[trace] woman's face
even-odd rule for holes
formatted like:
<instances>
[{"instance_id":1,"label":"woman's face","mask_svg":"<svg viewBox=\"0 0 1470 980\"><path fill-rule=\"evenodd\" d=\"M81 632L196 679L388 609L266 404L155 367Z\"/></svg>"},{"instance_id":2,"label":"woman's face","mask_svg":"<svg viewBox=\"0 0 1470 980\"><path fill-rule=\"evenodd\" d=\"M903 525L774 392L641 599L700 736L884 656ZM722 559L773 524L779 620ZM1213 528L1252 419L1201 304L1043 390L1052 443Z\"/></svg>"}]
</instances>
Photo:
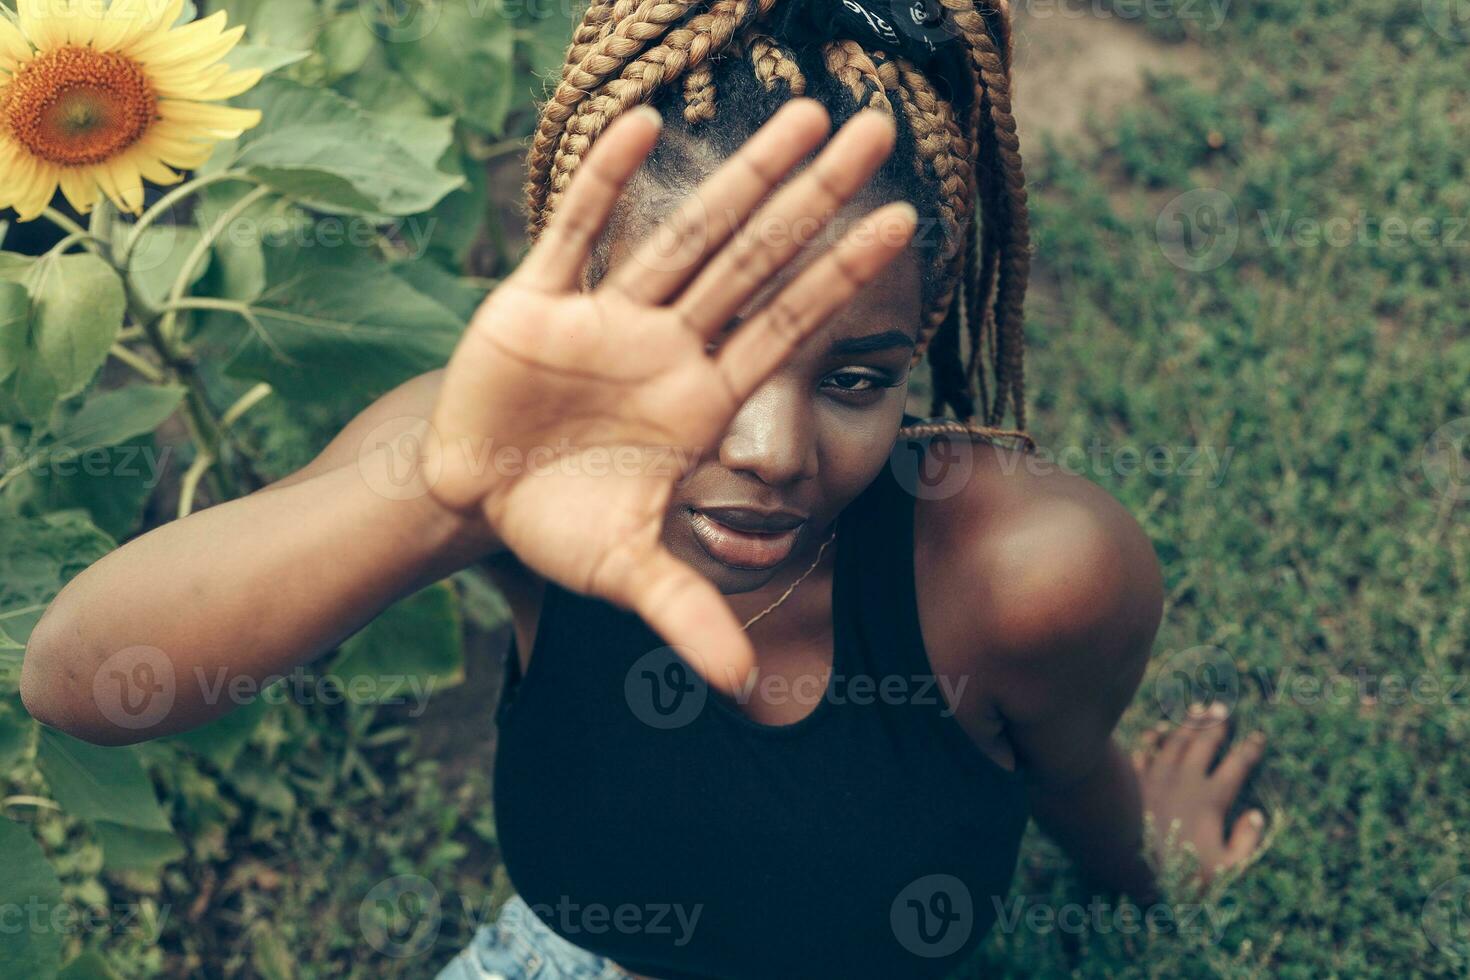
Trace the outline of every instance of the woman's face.
<instances>
[{"instance_id":1,"label":"woman's face","mask_svg":"<svg viewBox=\"0 0 1470 980\"><path fill-rule=\"evenodd\" d=\"M830 530L830 522L876 477L888 460L906 403L909 369L921 314L921 284L917 259L912 248L893 261L844 308L838 311L741 405L713 453L707 454L675 487L664 527L664 544L727 594L757 590L796 563L805 569ZM816 258L854 221L872 209L849 204L812 243L753 296L737 320L753 314ZM651 229L637 226L610 240L610 266L615 267Z\"/></svg>"}]
</instances>

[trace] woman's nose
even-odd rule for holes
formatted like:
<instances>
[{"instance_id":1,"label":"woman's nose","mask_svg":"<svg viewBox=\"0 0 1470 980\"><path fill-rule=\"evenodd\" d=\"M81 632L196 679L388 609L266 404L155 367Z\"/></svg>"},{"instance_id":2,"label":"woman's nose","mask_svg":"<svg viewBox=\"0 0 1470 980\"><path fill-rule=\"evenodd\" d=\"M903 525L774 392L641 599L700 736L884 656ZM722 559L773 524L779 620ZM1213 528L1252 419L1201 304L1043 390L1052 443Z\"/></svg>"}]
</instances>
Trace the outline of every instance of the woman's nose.
<instances>
[{"instance_id":1,"label":"woman's nose","mask_svg":"<svg viewBox=\"0 0 1470 980\"><path fill-rule=\"evenodd\" d=\"M801 387L776 375L757 389L738 409L719 446L719 462L732 471L746 470L769 485L777 486L816 475L816 450L810 415L811 407L802 396Z\"/></svg>"}]
</instances>

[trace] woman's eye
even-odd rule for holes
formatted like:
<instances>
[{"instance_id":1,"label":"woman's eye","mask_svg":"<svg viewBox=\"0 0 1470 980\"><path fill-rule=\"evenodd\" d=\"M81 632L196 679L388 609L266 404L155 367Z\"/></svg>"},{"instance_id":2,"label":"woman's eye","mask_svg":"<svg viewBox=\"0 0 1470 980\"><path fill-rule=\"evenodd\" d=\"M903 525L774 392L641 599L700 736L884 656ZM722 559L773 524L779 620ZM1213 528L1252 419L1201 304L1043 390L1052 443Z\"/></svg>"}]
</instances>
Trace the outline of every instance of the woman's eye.
<instances>
[{"instance_id":1,"label":"woman's eye","mask_svg":"<svg viewBox=\"0 0 1470 980\"><path fill-rule=\"evenodd\" d=\"M830 385L830 390L856 394L874 392L881 388L894 387L889 377L854 371L840 371L827 376L823 385Z\"/></svg>"}]
</instances>

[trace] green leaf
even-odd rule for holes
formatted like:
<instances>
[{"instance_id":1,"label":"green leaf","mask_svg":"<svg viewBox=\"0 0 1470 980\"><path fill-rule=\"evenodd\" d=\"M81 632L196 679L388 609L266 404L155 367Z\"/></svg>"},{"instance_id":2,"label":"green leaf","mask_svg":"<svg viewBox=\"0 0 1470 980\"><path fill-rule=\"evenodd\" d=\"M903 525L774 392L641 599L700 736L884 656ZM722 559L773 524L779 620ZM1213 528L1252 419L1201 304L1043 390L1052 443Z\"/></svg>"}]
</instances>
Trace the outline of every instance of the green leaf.
<instances>
[{"instance_id":1,"label":"green leaf","mask_svg":"<svg viewBox=\"0 0 1470 980\"><path fill-rule=\"evenodd\" d=\"M352 700L376 703L415 703L438 686L457 683L463 680L462 634L458 598L449 583L439 583L393 605L345 643L326 673L341 682Z\"/></svg>"},{"instance_id":2,"label":"green leaf","mask_svg":"<svg viewBox=\"0 0 1470 980\"><path fill-rule=\"evenodd\" d=\"M240 43L222 59L234 70L257 68L267 74L300 62L310 56L310 50L296 50L266 45Z\"/></svg>"},{"instance_id":3,"label":"green leaf","mask_svg":"<svg viewBox=\"0 0 1470 980\"><path fill-rule=\"evenodd\" d=\"M29 750L32 735L38 728L18 703L18 699L12 695L7 697L0 697L0 777L8 772Z\"/></svg>"},{"instance_id":4,"label":"green leaf","mask_svg":"<svg viewBox=\"0 0 1470 980\"><path fill-rule=\"evenodd\" d=\"M146 385L138 384L100 394L90 399L53 434L57 445L78 453L97 448L115 445L136 436L151 432L172 414L185 395L185 388L181 385Z\"/></svg>"},{"instance_id":5,"label":"green leaf","mask_svg":"<svg viewBox=\"0 0 1470 980\"><path fill-rule=\"evenodd\" d=\"M0 908L15 910L38 908L43 914L39 916L23 915L17 917L0 944L0 976L19 978L42 978L54 976L59 968L62 933L45 925L52 921L50 914L62 903L61 885L57 875L27 827L5 818L0 818L0 854L4 854L4 874L0 876Z\"/></svg>"},{"instance_id":6,"label":"green leaf","mask_svg":"<svg viewBox=\"0 0 1470 980\"><path fill-rule=\"evenodd\" d=\"M447 271L431 259L419 259L392 265L392 271L419 292L432 297L455 313L462 322L468 323L486 296L486 291Z\"/></svg>"},{"instance_id":7,"label":"green leaf","mask_svg":"<svg viewBox=\"0 0 1470 980\"><path fill-rule=\"evenodd\" d=\"M25 283L32 297L33 340L40 352L42 361L57 383L60 398L78 393L95 375L120 331L126 304L122 283L112 266L92 254L51 255L37 260L27 273Z\"/></svg>"},{"instance_id":8,"label":"green leaf","mask_svg":"<svg viewBox=\"0 0 1470 980\"><path fill-rule=\"evenodd\" d=\"M378 45L378 38L360 11L349 11L335 17L327 22L317 42L317 48L328 78L335 79L356 73L363 68L369 57Z\"/></svg>"},{"instance_id":9,"label":"green leaf","mask_svg":"<svg viewBox=\"0 0 1470 980\"><path fill-rule=\"evenodd\" d=\"M514 34L512 24L504 17L498 4L472 3L467 0L446 0L420 15L436 17L431 29L415 29L412 34L387 47L396 66L422 93L442 109L450 110L474 127L496 136L501 134L512 103L520 98L514 90Z\"/></svg>"},{"instance_id":10,"label":"green leaf","mask_svg":"<svg viewBox=\"0 0 1470 980\"><path fill-rule=\"evenodd\" d=\"M15 642L24 643L45 607L67 581L115 547L115 542L83 517L75 514L61 514L39 519L0 517L0 531L6 546L0 549L0 626Z\"/></svg>"},{"instance_id":11,"label":"green leaf","mask_svg":"<svg viewBox=\"0 0 1470 980\"><path fill-rule=\"evenodd\" d=\"M334 91L304 86L278 78L269 78L234 101L236 105L261 109L264 121L239 139L235 164L282 193L325 212L398 216L424 212L464 182L462 178L443 173L424 160L423 150L407 145L417 134L415 126L368 113Z\"/></svg>"},{"instance_id":12,"label":"green leaf","mask_svg":"<svg viewBox=\"0 0 1470 980\"><path fill-rule=\"evenodd\" d=\"M156 797L152 784L132 747L100 747L42 726L37 751L37 766L45 777L51 794L69 814L88 821L104 821L147 830L170 832L172 828Z\"/></svg>"},{"instance_id":13,"label":"green leaf","mask_svg":"<svg viewBox=\"0 0 1470 980\"><path fill-rule=\"evenodd\" d=\"M151 433L104 449L93 449L84 458L41 463L14 480L0 499L0 506L18 516L38 517L52 512L79 509L86 511L95 525L115 540L122 540L138 530L147 500L157 486L172 446L160 451Z\"/></svg>"},{"instance_id":14,"label":"green leaf","mask_svg":"<svg viewBox=\"0 0 1470 980\"><path fill-rule=\"evenodd\" d=\"M267 249L268 278L272 284L252 306L264 335L252 334L227 369L232 376L270 382L284 398L321 402L332 398L358 400L374 398L405 380L446 363L465 322L439 303L387 272L385 266L364 257L288 248Z\"/></svg>"},{"instance_id":15,"label":"green leaf","mask_svg":"<svg viewBox=\"0 0 1470 980\"><path fill-rule=\"evenodd\" d=\"M298 0L226 0L210 6L227 11L228 24L246 26L245 34L255 44L291 49L310 50L319 28L320 16L317 4Z\"/></svg>"},{"instance_id":16,"label":"green leaf","mask_svg":"<svg viewBox=\"0 0 1470 980\"><path fill-rule=\"evenodd\" d=\"M8 410L34 422L44 422L56 400L81 392L100 368L121 328L126 303L122 282L109 264L90 254L49 255L35 260L7 254L0 255L0 279L22 284L30 295L30 311L23 341L17 338L14 320L0 335L0 379L4 379L3 394ZM8 303L16 301L12 290Z\"/></svg>"},{"instance_id":17,"label":"green leaf","mask_svg":"<svg viewBox=\"0 0 1470 980\"><path fill-rule=\"evenodd\" d=\"M56 980L118 980L118 976L110 967L100 954L93 950L86 950L65 965L57 976Z\"/></svg>"},{"instance_id":18,"label":"green leaf","mask_svg":"<svg viewBox=\"0 0 1470 980\"><path fill-rule=\"evenodd\" d=\"M152 305L161 306L166 303L185 262L202 237L201 229L193 225L160 225L156 224L145 229L129 260L129 274L139 293ZM207 254L206 261L199 262L187 281L186 286L195 284L208 270Z\"/></svg>"},{"instance_id":19,"label":"green leaf","mask_svg":"<svg viewBox=\"0 0 1470 980\"><path fill-rule=\"evenodd\" d=\"M186 849L176 834L171 831L148 830L106 821L97 821L91 826L103 850L103 868L114 871L156 871L163 866L181 858L186 854Z\"/></svg>"},{"instance_id":20,"label":"green leaf","mask_svg":"<svg viewBox=\"0 0 1470 980\"><path fill-rule=\"evenodd\" d=\"M28 292L22 284L16 282L0 281L0 381L8 379L21 364L28 339L30 298Z\"/></svg>"},{"instance_id":21,"label":"green leaf","mask_svg":"<svg viewBox=\"0 0 1470 980\"><path fill-rule=\"evenodd\" d=\"M229 772L261 720L273 705L265 699L257 697L207 724L173 736L171 740L182 744L207 759L222 770Z\"/></svg>"}]
</instances>

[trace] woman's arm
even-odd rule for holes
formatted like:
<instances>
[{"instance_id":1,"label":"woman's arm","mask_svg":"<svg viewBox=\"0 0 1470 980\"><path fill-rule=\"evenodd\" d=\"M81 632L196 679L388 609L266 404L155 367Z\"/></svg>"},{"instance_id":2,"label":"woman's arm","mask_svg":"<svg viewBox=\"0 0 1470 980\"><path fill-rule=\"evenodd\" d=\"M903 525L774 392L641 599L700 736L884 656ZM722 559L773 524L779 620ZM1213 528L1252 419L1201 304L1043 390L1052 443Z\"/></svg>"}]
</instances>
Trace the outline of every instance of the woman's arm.
<instances>
[{"instance_id":1,"label":"woman's arm","mask_svg":"<svg viewBox=\"0 0 1470 980\"><path fill-rule=\"evenodd\" d=\"M362 412L308 466L248 496L220 504L152 530L112 552L73 579L53 601L31 635L22 668L21 695L28 711L41 722L97 744L126 744L189 729L237 707L230 694L232 678L250 678L245 690L312 659L361 627L392 602L498 549L499 545L484 521L446 511L417 481L417 431L432 412L442 370L407 381ZM122 668L125 677L144 661L155 684L158 669L172 671L173 702L162 718L142 729L115 724L106 699L93 696L100 669Z\"/></svg>"},{"instance_id":2,"label":"woman's arm","mask_svg":"<svg viewBox=\"0 0 1470 980\"><path fill-rule=\"evenodd\" d=\"M1117 743L1113 729L1138 690L1162 615L1163 581L1151 541L1121 505L1094 483L1062 472L1034 473L1012 459L1002 480L989 481L963 538L980 544L970 549L971 580L995 583L975 606L974 635L985 637L985 648L977 657L983 690L989 690L1026 777L1033 818L1096 884L1149 902L1157 897L1155 880L1144 849L1143 814L1150 811L1162 825L1179 818L1178 840L1196 848L1202 879L1251 855L1259 842L1259 823L1245 816L1226 840L1223 818L1260 753L1261 739L1247 739L1212 770L1210 766L1227 730L1223 717L1200 715L1169 736L1156 756L1129 758Z\"/></svg>"}]
</instances>

